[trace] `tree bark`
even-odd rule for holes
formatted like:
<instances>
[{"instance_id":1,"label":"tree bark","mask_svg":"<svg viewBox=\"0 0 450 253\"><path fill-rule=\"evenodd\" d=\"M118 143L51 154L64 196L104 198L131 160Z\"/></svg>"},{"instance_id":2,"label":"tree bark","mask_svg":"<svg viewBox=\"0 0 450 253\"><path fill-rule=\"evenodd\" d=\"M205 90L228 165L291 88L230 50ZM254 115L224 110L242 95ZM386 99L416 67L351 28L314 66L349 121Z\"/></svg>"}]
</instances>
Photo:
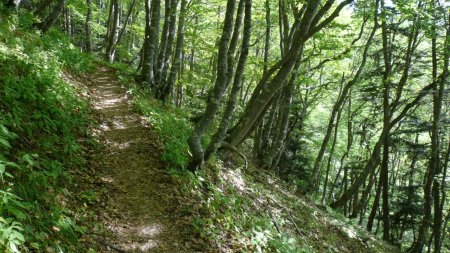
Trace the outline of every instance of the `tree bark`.
<instances>
[{"instance_id":1,"label":"tree bark","mask_svg":"<svg viewBox=\"0 0 450 253\"><path fill-rule=\"evenodd\" d=\"M92 44L91 31L91 27L92 11L92 0L86 0L87 5L88 7L88 11L86 15L85 26L85 37L86 35L85 44L85 48L86 52L91 52L92 50Z\"/></svg>"},{"instance_id":2,"label":"tree bark","mask_svg":"<svg viewBox=\"0 0 450 253\"><path fill-rule=\"evenodd\" d=\"M244 72L245 66L249 52L249 45L251 34L251 22L252 0L245 0L245 10L244 29L242 42L240 55L238 63L234 77L233 83L230 95L224 113L221 120L220 125L216 133L213 137L209 145L205 154L205 160L208 160L209 156L213 153L220 147L220 143L223 143L223 139L226 137L226 133L231 123L232 115L235 109L237 102L239 92L242 86L242 77Z\"/></svg>"},{"instance_id":3,"label":"tree bark","mask_svg":"<svg viewBox=\"0 0 450 253\"><path fill-rule=\"evenodd\" d=\"M250 134L261 115L267 110L267 105L280 88L279 84L284 83L292 69L296 60L301 60L303 45L312 34L320 30L338 15L333 15L333 14L340 11L344 6L351 2L349 1L345 1L338 6L336 11L326 19L317 27L311 28L310 25L317 12L319 1L314 0L309 2L308 3L300 25L303 28L297 31L293 37L293 43L288 54L272 67L263 78L264 79L268 79L273 72L279 69L273 78L268 82L265 80L260 81L258 85L261 88L256 88L253 98L249 102L243 114L236 125L231 129L230 134L227 138L227 142L234 146L239 144Z\"/></svg>"},{"instance_id":4,"label":"tree bark","mask_svg":"<svg viewBox=\"0 0 450 253\"><path fill-rule=\"evenodd\" d=\"M443 72L439 80L435 80L439 84L433 87L433 118L431 136L431 154L425 179L424 192L424 206L423 204L424 215L419 229L419 233L415 244L411 252L415 252L417 253L422 252L424 245L426 235L431 224L432 216L431 212L432 204L432 187L436 174L439 170L439 135L442 103L445 84L448 76L450 43L450 28L447 26L447 30L443 55L444 59ZM437 73L437 60L433 60L433 72ZM433 74L434 78L438 79L437 74ZM438 249L440 249L440 241L438 241Z\"/></svg>"},{"instance_id":5,"label":"tree bark","mask_svg":"<svg viewBox=\"0 0 450 253\"><path fill-rule=\"evenodd\" d=\"M36 25L38 29L39 29L44 33L46 33L55 23L63 11L64 9L65 4L65 0L59 0L57 4L54 8L49 16L42 22Z\"/></svg>"},{"instance_id":6,"label":"tree bark","mask_svg":"<svg viewBox=\"0 0 450 253\"><path fill-rule=\"evenodd\" d=\"M176 47L176 45L174 45L174 41L176 32L176 22L177 20L176 13L178 2L178 0L171 0L171 4L170 19L168 37L167 45L163 58L163 66L162 66L160 82L163 87L160 88L160 95L159 99L164 100L167 95L165 94L164 93L166 89L165 86L167 86L168 78L169 65L174 47ZM174 88L169 86L170 90Z\"/></svg>"},{"instance_id":7,"label":"tree bark","mask_svg":"<svg viewBox=\"0 0 450 253\"><path fill-rule=\"evenodd\" d=\"M123 24L123 26L120 30L118 34L117 38L111 46L108 51L109 59L110 57L110 62L114 62L115 56L116 51L117 47L121 41L128 25L133 10L136 4L136 0L133 0L130 6Z\"/></svg>"},{"instance_id":8,"label":"tree bark","mask_svg":"<svg viewBox=\"0 0 450 253\"><path fill-rule=\"evenodd\" d=\"M204 163L204 150L201 143L201 139L215 117L220 105L222 97L225 91L227 80L228 65L227 60L228 46L232 33L232 27L235 5L236 0L228 0L222 34L220 39L218 52L217 69L217 75L213 89L208 101L205 111L201 118L194 128L188 139L188 143L192 154L192 161L189 167L189 169L193 171L199 168L202 168ZM234 146L236 145L230 144Z\"/></svg>"},{"instance_id":9,"label":"tree bark","mask_svg":"<svg viewBox=\"0 0 450 253\"><path fill-rule=\"evenodd\" d=\"M176 81L177 75L180 68L183 48L184 34L185 27L184 23L185 23L186 10L187 0L181 0L181 3L179 19L177 31L177 36L174 56L173 57L171 69L169 75L166 86L162 92L161 100L166 101L166 100L173 88ZM181 84L177 88L177 106L181 106L182 94L183 90Z\"/></svg>"},{"instance_id":10,"label":"tree bark","mask_svg":"<svg viewBox=\"0 0 450 253\"><path fill-rule=\"evenodd\" d=\"M333 140L331 146L331 147L328 158L325 176L325 179L323 187L321 203L324 204L325 204L325 200L327 189L329 179L331 163L333 156L336 144L339 126L341 116L342 108L341 106L341 108L338 112L336 119L336 125L334 128ZM350 97L349 100L350 102Z\"/></svg>"},{"instance_id":11,"label":"tree bark","mask_svg":"<svg viewBox=\"0 0 450 253\"><path fill-rule=\"evenodd\" d=\"M160 0L152 0L150 8L148 1L151 0L146 0L146 21L144 55L144 59L142 71L142 76L143 82L145 82L149 89L149 90L153 90L155 84L154 67L155 59L155 55L158 46L160 18Z\"/></svg>"}]
</instances>

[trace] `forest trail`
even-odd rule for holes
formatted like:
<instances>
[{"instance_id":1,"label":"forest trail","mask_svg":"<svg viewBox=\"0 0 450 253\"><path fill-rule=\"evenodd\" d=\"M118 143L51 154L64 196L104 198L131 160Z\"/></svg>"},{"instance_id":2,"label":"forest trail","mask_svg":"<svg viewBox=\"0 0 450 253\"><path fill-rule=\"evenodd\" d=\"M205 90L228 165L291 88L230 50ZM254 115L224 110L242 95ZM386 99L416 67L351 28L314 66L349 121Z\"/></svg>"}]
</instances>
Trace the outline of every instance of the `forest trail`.
<instances>
[{"instance_id":1,"label":"forest trail","mask_svg":"<svg viewBox=\"0 0 450 253\"><path fill-rule=\"evenodd\" d=\"M141 116L132 110L132 105L128 95L117 79L114 70L100 65L90 78L91 83L89 87L92 107L98 121L99 126L95 133L103 146L92 157L92 163L100 178L103 191L100 207L95 207L100 222L106 230L97 233L101 235L97 240L101 246L100 252L197 252L192 249L181 222L181 216L177 210L177 200L175 194L176 185L166 173L160 160L163 151L159 143L157 134L152 131L151 126L145 124Z\"/></svg>"}]
</instances>

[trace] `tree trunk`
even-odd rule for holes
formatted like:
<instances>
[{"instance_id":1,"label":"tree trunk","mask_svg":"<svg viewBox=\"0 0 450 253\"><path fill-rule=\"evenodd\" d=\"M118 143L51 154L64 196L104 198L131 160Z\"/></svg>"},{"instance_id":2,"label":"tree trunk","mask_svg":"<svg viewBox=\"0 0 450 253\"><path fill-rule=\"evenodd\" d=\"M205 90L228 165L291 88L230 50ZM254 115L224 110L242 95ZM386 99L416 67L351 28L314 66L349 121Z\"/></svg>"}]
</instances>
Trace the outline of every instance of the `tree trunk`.
<instances>
[{"instance_id":1,"label":"tree trunk","mask_svg":"<svg viewBox=\"0 0 450 253\"><path fill-rule=\"evenodd\" d=\"M166 99L162 96L168 96L164 94L165 88L166 90L165 86L167 86L167 81L168 76L169 64L172 55L173 49L176 45L174 47L174 42L176 31L176 22L177 20L176 13L178 2L178 0L171 0L171 7L170 16L169 31L167 45L165 53L164 51L163 64L161 76L161 80L160 81L163 86L163 88L161 88L160 95L159 99ZM170 90L174 88L169 86Z\"/></svg>"},{"instance_id":2,"label":"tree trunk","mask_svg":"<svg viewBox=\"0 0 450 253\"><path fill-rule=\"evenodd\" d=\"M174 86L180 66L181 62L183 48L184 34L185 27L184 23L185 23L186 10L187 0L181 0L181 4L180 11L178 26L176 43L174 56L173 57L172 64L168 79L165 88L162 92L162 96L161 98L164 102L170 94ZM181 106L183 91L181 83L177 87L177 106Z\"/></svg>"},{"instance_id":3,"label":"tree trunk","mask_svg":"<svg viewBox=\"0 0 450 253\"><path fill-rule=\"evenodd\" d=\"M110 36L107 38L107 42L106 55L107 59L111 64L114 60L115 55L115 51L113 48L115 44L117 41L117 31L119 24L119 4L118 0L111 0L111 7L112 9L110 13L111 17L109 18L110 22L108 34Z\"/></svg>"},{"instance_id":4,"label":"tree trunk","mask_svg":"<svg viewBox=\"0 0 450 253\"><path fill-rule=\"evenodd\" d=\"M50 15L42 22L36 25L36 27L42 31L44 33L45 33L52 27L59 17L63 11L64 9L65 4L65 0L59 0L57 4L54 8Z\"/></svg>"},{"instance_id":5,"label":"tree trunk","mask_svg":"<svg viewBox=\"0 0 450 253\"><path fill-rule=\"evenodd\" d=\"M424 203L423 207L424 213L423 219L419 230L419 234L416 243L411 252L422 252L426 236L432 220L431 214L432 202L432 188L436 173L439 171L439 136L441 113L442 104L444 89L448 75L450 43L450 28L447 26L447 30L443 56L444 60L443 72L440 79L434 81L438 81L438 85L433 87L433 118L431 134L431 154L425 179L424 192ZM438 79L437 75L437 60L433 60L433 70L436 74L433 74L436 79ZM438 247L440 250L440 241L438 241Z\"/></svg>"},{"instance_id":6,"label":"tree trunk","mask_svg":"<svg viewBox=\"0 0 450 253\"><path fill-rule=\"evenodd\" d=\"M136 4L136 0L133 0L130 6L123 24L123 27L121 28L116 40L113 43L109 49L108 47L108 56L110 60L110 62L114 62L115 55L117 46L118 46L123 37L123 33L124 34L126 30L133 10ZM116 31L118 28L119 27L116 27Z\"/></svg>"},{"instance_id":7,"label":"tree trunk","mask_svg":"<svg viewBox=\"0 0 450 253\"><path fill-rule=\"evenodd\" d=\"M153 0L151 3L151 9L146 0L147 7L146 8L147 13L146 20L145 40L144 53L144 59L142 71L143 80L151 91L154 87L155 78L154 73L155 54L157 49L159 36L160 12L160 0Z\"/></svg>"},{"instance_id":8,"label":"tree trunk","mask_svg":"<svg viewBox=\"0 0 450 253\"><path fill-rule=\"evenodd\" d=\"M156 67L155 76L155 97L157 98L161 97L161 92L163 83L161 79L162 77L162 71L164 66L165 60L168 44L169 31L171 14L171 0L165 0L164 3L165 8L164 13L164 20L161 35L161 41L159 47L159 52L157 55ZM155 54L156 57L156 51Z\"/></svg>"},{"instance_id":9,"label":"tree trunk","mask_svg":"<svg viewBox=\"0 0 450 253\"><path fill-rule=\"evenodd\" d=\"M331 146L332 144L329 154L327 164L326 174L325 175L325 179L323 187L321 203L324 204L325 204L325 200L327 189L329 178L331 163L333 156L338 134L339 124L341 116L342 108L338 111L338 113L336 119L336 127L335 125L333 140ZM350 102L350 97L349 100Z\"/></svg>"},{"instance_id":10,"label":"tree trunk","mask_svg":"<svg viewBox=\"0 0 450 253\"><path fill-rule=\"evenodd\" d=\"M270 1L268 0L265 1L266 19L266 31L265 38L264 57L264 65L263 74L265 74L267 73L268 65L269 53L270 47L271 27L270 5Z\"/></svg>"},{"instance_id":11,"label":"tree trunk","mask_svg":"<svg viewBox=\"0 0 450 253\"><path fill-rule=\"evenodd\" d=\"M88 8L88 11L86 15L85 28L86 39L85 40L85 48L86 52L90 52L92 51L92 47L91 28L91 24L90 24L92 17L92 0L86 0Z\"/></svg>"},{"instance_id":12,"label":"tree trunk","mask_svg":"<svg viewBox=\"0 0 450 253\"><path fill-rule=\"evenodd\" d=\"M379 183L382 188L382 194L383 232L383 240L388 241L390 240L389 230L390 232L389 209L389 164L390 133L388 133L382 138L383 146L383 152L380 170L380 178ZM390 95L390 87L391 83L390 81L392 65L391 64L391 48L388 41L388 33L386 19L382 19L381 29L382 27L382 38L384 66L385 69L383 75L383 128L388 130L391 120L390 103L389 99ZM384 7L384 0L381 0L382 15L386 15Z\"/></svg>"},{"instance_id":13,"label":"tree trunk","mask_svg":"<svg viewBox=\"0 0 450 253\"><path fill-rule=\"evenodd\" d=\"M208 160L209 156L217 150L220 146L222 142L231 123L232 115L235 109L237 102L239 91L242 86L242 77L244 72L245 66L249 52L249 45L251 34L251 22L252 0L245 0L245 11L244 30L241 49L240 55L233 82L232 88L219 128L216 133L213 137L207 149L205 156L205 160Z\"/></svg>"},{"instance_id":14,"label":"tree trunk","mask_svg":"<svg viewBox=\"0 0 450 253\"><path fill-rule=\"evenodd\" d=\"M378 183L375 198L373 202L373 205L370 214L368 218L367 227L367 231L372 231L374 219L378 210L379 203L382 189L382 184L379 180ZM381 178L381 175L380 176Z\"/></svg>"},{"instance_id":15,"label":"tree trunk","mask_svg":"<svg viewBox=\"0 0 450 253\"><path fill-rule=\"evenodd\" d=\"M217 69L217 75L214 87L210 96L204 113L199 121L194 128L188 139L188 143L192 154L192 161L189 167L193 171L199 168L202 168L204 163L204 151L201 143L201 139L206 131L209 127L216 115L216 113L219 108L221 100L226 88L227 80L228 65L227 61L228 45L229 44L232 32L232 27L235 5L236 0L228 0L222 34L220 39L218 52Z\"/></svg>"},{"instance_id":16,"label":"tree trunk","mask_svg":"<svg viewBox=\"0 0 450 253\"><path fill-rule=\"evenodd\" d=\"M352 80L346 83L341 93L333 107L328 124L326 133L323 140L318 154L316 160L315 158L314 166L312 170L312 174L310 186L311 190L318 190L319 173L322 160L323 156L328 145L329 140L335 126L335 119L338 112L341 108L352 86L356 83L360 76L365 66L367 59L368 52L377 28L376 24L374 26L366 43L363 53L361 62L355 75ZM375 24L377 23L377 13L375 13ZM376 5L378 7L378 0Z\"/></svg>"},{"instance_id":17,"label":"tree trunk","mask_svg":"<svg viewBox=\"0 0 450 253\"><path fill-rule=\"evenodd\" d=\"M315 0L308 2L305 13L303 15L300 25L302 29L297 30L293 38L293 43L288 54L275 64L260 81L255 89L254 94L245 109L243 114L239 119L238 123L231 129L230 134L227 138L227 142L234 146L236 146L242 142L245 138L249 136L254 129L257 122L267 109L267 105L275 94L277 94L280 88L280 83L284 83L297 60L301 60L303 45L311 36L319 31L330 23L339 13L342 8L352 1L345 1L338 5L334 12L320 24L314 27L311 27L311 22L316 15L319 4L319 1ZM277 69L278 71L272 79L268 81L270 77Z\"/></svg>"}]
</instances>

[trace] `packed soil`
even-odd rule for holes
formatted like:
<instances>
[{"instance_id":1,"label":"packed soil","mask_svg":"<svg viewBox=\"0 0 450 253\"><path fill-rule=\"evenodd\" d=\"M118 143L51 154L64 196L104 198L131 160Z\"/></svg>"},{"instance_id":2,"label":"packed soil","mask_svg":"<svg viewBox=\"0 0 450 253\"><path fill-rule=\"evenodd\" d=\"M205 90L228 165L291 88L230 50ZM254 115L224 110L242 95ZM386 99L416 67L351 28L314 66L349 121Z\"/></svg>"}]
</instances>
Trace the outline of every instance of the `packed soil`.
<instances>
[{"instance_id":1,"label":"packed soil","mask_svg":"<svg viewBox=\"0 0 450 253\"><path fill-rule=\"evenodd\" d=\"M202 252L201 248L192 244L192 238L188 234L187 227L183 222L183 215L180 210L177 194L177 186L166 172L160 159L163 151L157 135L149 124L144 121L140 115L132 110L132 106L129 96L118 80L114 70L104 66L99 66L97 70L89 77L90 81L88 87L91 104L95 116L98 121L98 128L94 130L94 134L101 144L97 151L93 154L90 162L97 175L101 190L99 203L93 207L94 211L101 226L94 233L99 246L98 252Z\"/></svg>"}]
</instances>

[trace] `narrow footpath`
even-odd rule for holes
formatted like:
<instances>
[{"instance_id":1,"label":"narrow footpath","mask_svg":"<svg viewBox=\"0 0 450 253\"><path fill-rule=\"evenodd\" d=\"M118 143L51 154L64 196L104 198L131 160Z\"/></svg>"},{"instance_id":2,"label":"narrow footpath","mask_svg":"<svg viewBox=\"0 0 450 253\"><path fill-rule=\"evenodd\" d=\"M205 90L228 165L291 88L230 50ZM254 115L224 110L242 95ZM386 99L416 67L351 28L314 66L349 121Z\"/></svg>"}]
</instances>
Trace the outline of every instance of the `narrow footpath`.
<instances>
[{"instance_id":1,"label":"narrow footpath","mask_svg":"<svg viewBox=\"0 0 450 253\"><path fill-rule=\"evenodd\" d=\"M103 190L101 194L102 201L94 209L102 226L96 234L101 252L203 252L199 247L192 244L178 208L179 201L176 196L177 186L166 173L160 160L163 151L156 134L149 125L145 123L139 114L133 111L130 99L125 90L118 81L114 70L100 65L96 72L90 77L89 92L91 103L100 127L94 131L102 145L100 149L93 156L91 163L99 175Z\"/></svg>"}]
</instances>

